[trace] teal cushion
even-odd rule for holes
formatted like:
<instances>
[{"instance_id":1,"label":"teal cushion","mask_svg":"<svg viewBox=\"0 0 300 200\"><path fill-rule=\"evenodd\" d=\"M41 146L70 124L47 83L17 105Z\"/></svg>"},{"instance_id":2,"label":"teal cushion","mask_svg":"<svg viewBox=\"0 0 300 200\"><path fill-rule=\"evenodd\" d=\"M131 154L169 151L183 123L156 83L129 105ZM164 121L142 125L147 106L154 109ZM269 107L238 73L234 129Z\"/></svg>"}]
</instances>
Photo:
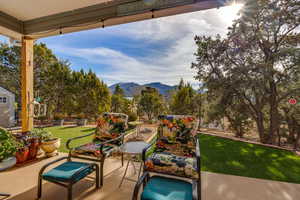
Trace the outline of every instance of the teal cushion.
<instances>
[{"instance_id":1,"label":"teal cushion","mask_svg":"<svg viewBox=\"0 0 300 200\"><path fill-rule=\"evenodd\" d=\"M79 171L82 170L74 179L75 183L76 182L87 176L89 174L93 172L93 168L89 163L75 162L66 162L54 168L47 172L42 175L45 180L52 181L57 181L66 182L70 180L71 180L72 176Z\"/></svg>"},{"instance_id":2,"label":"teal cushion","mask_svg":"<svg viewBox=\"0 0 300 200\"><path fill-rule=\"evenodd\" d=\"M192 200L192 184L188 183L188 182L176 179L169 178L156 176L153 176L149 181L146 186L142 194L142 200Z\"/></svg>"}]
</instances>

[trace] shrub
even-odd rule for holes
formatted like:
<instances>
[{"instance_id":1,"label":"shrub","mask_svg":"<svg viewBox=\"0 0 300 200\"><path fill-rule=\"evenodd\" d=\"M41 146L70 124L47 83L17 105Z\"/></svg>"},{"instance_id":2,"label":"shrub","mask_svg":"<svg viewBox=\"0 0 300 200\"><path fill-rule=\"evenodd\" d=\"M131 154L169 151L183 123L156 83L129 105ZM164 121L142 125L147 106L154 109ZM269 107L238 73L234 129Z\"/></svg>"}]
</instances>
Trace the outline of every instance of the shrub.
<instances>
[{"instance_id":1,"label":"shrub","mask_svg":"<svg viewBox=\"0 0 300 200\"><path fill-rule=\"evenodd\" d=\"M44 129L38 128L36 128L31 131L31 136L34 137L38 138L42 141L46 141L51 139L53 137L51 132L48 131Z\"/></svg>"},{"instance_id":2,"label":"shrub","mask_svg":"<svg viewBox=\"0 0 300 200\"><path fill-rule=\"evenodd\" d=\"M132 112L131 111L128 115L128 120L129 122L136 121L138 117L136 113Z\"/></svg>"},{"instance_id":3,"label":"shrub","mask_svg":"<svg viewBox=\"0 0 300 200\"><path fill-rule=\"evenodd\" d=\"M15 139L11 136L9 132L2 128L0 128L0 162L5 159L14 155L16 151L16 143Z\"/></svg>"}]
</instances>

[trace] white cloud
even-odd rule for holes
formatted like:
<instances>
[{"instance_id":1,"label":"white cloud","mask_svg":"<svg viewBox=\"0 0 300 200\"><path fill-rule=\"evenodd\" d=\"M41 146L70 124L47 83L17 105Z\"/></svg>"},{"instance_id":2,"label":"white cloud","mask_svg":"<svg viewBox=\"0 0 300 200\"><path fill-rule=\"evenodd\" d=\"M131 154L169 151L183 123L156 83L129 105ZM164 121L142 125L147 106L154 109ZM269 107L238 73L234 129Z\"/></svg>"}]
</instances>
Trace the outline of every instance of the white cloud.
<instances>
[{"instance_id":1,"label":"white cloud","mask_svg":"<svg viewBox=\"0 0 300 200\"><path fill-rule=\"evenodd\" d=\"M161 43L167 40L170 44L169 48L163 52L157 50L153 53L144 57L132 57L117 49L100 47L94 48L72 48L64 46L50 45L54 50L67 55L81 58L86 60L91 63L106 65L112 66L110 70L97 75L109 84L120 82L135 82L140 83L157 82L161 82L174 85L178 83L181 77L195 85L198 82L194 80L195 71L190 69L191 63L194 59L193 53L196 51L196 46L194 43L194 35L214 35L219 34L224 35L227 31L227 26L231 24L236 14L232 13L238 11L228 7L219 9L215 9L187 14L133 23L109 28L104 34L109 34L135 39L141 42ZM101 29L95 31L101 36Z\"/></svg>"},{"instance_id":2,"label":"white cloud","mask_svg":"<svg viewBox=\"0 0 300 200\"><path fill-rule=\"evenodd\" d=\"M83 49L73 48L69 48L58 46L51 46L58 52L63 52L73 56L88 60L90 62L95 64L95 66L107 65L111 66L109 72L102 72L97 75L110 85L117 82L126 82L131 81L139 83L157 82L157 81L169 84L176 84L181 77L187 80L191 81L194 74L191 69L189 69L191 59L188 59L188 55L184 52L174 51L174 54L165 57L159 56L142 58L137 58L131 57L119 51L101 47L97 48L87 48ZM181 57L186 57L183 59L177 59Z\"/></svg>"},{"instance_id":3,"label":"white cloud","mask_svg":"<svg viewBox=\"0 0 300 200\"><path fill-rule=\"evenodd\" d=\"M190 33L194 34L201 34L210 35L218 33L222 35L226 34L226 27L232 24L232 20L237 16L238 10L242 7L238 6L228 6L218 9L213 9L185 14L182 14L173 16L154 19L122 25L112 28L105 33L112 34L123 35L146 39L153 41L169 39L175 39L180 38ZM99 33L104 30L99 29Z\"/></svg>"}]
</instances>

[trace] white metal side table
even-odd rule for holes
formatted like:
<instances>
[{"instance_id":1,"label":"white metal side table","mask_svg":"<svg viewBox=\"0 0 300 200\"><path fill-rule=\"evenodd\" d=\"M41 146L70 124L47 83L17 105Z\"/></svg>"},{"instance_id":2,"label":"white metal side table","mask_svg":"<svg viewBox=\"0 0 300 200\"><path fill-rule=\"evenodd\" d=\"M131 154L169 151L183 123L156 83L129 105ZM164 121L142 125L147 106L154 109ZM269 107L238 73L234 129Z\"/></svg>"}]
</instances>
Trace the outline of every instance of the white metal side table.
<instances>
[{"instance_id":1,"label":"white metal side table","mask_svg":"<svg viewBox=\"0 0 300 200\"><path fill-rule=\"evenodd\" d=\"M125 171L120 184L119 186L120 188L124 180L124 179L135 182L138 180L131 179L126 177L126 175L129 165L129 163L131 163L134 169L134 174L136 174L136 169L135 167L133 158L136 156L141 156L143 149L149 145L148 143L141 141L134 141L130 142L124 143L122 147L121 148L122 153L127 154L130 156L130 157L127 163ZM140 159L140 165L138 173L138 179L140 176L141 171L143 163Z\"/></svg>"}]
</instances>

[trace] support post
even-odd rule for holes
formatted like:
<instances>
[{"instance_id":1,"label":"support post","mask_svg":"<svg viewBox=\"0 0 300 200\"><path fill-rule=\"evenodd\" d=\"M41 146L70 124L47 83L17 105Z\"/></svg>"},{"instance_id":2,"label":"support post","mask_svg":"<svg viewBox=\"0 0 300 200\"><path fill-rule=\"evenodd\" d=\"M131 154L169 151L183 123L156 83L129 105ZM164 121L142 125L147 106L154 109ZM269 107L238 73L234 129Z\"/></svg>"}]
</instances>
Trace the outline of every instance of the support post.
<instances>
[{"instance_id":1,"label":"support post","mask_svg":"<svg viewBox=\"0 0 300 200\"><path fill-rule=\"evenodd\" d=\"M33 39L25 37L22 38L21 59L21 84L22 106L22 112L21 116L22 120L22 132L27 132L32 130L33 126L33 104L32 104L34 99L33 88Z\"/></svg>"}]
</instances>

